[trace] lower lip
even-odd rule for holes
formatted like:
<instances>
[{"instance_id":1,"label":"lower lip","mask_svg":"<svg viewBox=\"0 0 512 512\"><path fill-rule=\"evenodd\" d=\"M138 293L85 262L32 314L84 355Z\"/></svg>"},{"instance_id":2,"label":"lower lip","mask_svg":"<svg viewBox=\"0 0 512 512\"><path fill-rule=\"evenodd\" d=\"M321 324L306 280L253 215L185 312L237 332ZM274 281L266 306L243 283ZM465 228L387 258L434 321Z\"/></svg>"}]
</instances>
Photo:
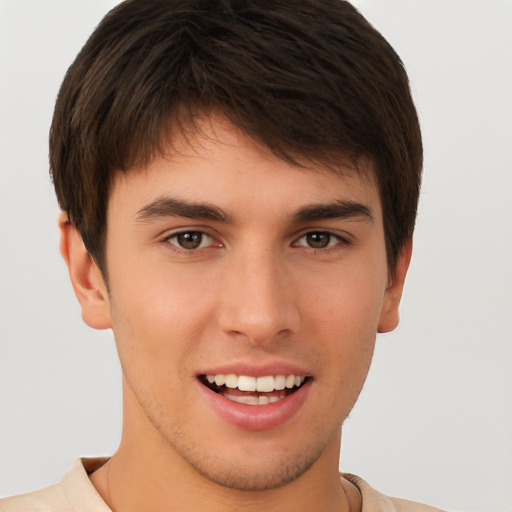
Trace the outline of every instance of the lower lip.
<instances>
[{"instance_id":1,"label":"lower lip","mask_svg":"<svg viewBox=\"0 0 512 512\"><path fill-rule=\"evenodd\" d=\"M299 389L279 401L265 405L248 405L235 402L213 391L198 381L199 388L202 394L219 416L229 423L244 430L257 431L269 430L275 428L289 420L297 413L304 403L308 395L312 383L312 379L308 379Z\"/></svg>"}]
</instances>

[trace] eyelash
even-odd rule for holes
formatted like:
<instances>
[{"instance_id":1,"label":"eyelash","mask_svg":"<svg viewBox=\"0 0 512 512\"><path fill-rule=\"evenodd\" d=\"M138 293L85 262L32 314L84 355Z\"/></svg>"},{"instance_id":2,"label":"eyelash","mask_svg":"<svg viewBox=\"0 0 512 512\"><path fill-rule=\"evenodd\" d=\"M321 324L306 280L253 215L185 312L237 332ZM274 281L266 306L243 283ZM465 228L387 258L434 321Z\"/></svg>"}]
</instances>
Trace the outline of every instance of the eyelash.
<instances>
[{"instance_id":1,"label":"eyelash","mask_svg":"<svg viewBox=\"0 0 512 512\"><path fill-rule=\"evenodd\" d=\"M176 251L182 253L191 255L215 245L215 238L204 231L198 230L184 230L171 234L163 240L173 246ZM299 247L303 247L318 252L325 252L338 249L349 246L352 242L346 238L327 230L319 230L315 231L309 231L304 233L295 241L293 245ZM187 248L180 246L177 241L178 237L186 235L201 236L199 247L193 248ZM324 247L312 247L306 244L301 244L298 242L315 235L328 236L328 244ZM212 240L208 245L203 245L205 242L205 238ZM216 247L221 247L224 245L218 241ZM176 243L171 242L174 239Z\"/></svg>"},{"instance_id":2,"label":"eyelash","mask_svg":"<svg viewBox=\"0 0 512 512\"><path fill-rule=\"evenodd\" d=\"M305 233L299 238L295 244L301 247L305 247L312 250L316 251L325 252L338 249L349 246L352 242L350 240L330 231L309 231ZM324 247L312 247L309 245L301 245L297 243L309 237L314 235L328 236L328 245ZM331 243L334 241L336 243Z\"/></svg>"},{"instance_id":3,"label":"eyelash","mask_svg":"<svg viewBox=\"0 0 512 512\"><path fill-rule=\"evenodd\" d=\"M174 248L178 251L182 253L189 254L193 254L197 252L207 248L212 245L211 241L207 246L202 246L205 238L209 239L213 242L215 240L212 236L205 232L200 230L184 230L170 235L165 238L164 241L175 247ZM186 248L179 245L177 241L178 237L185 235L199 235L201 238L199 247L195 248ZM224 244L218 243L218 246L220 247ZM176 243L171 242L175 238Z\"/></svg>"}]
</instances>

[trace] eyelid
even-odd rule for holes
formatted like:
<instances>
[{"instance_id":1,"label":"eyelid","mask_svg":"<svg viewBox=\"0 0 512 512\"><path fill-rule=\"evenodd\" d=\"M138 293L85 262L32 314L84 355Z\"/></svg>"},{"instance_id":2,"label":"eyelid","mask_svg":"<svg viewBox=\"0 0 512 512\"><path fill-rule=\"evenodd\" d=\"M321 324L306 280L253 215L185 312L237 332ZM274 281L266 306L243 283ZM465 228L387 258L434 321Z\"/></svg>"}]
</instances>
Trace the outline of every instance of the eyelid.
<instances>
[{"instance_id":1,"label":"eyelid","mask_svg":"<svg viewBox=\"0 0 512 512\"><path fill-rule=\"evenodd\" d=\"M202 233L213 238L219 238L219 236L208 227L203 225L185 225L179 226L173 228L169 228L161 231L160 238L164 240L183 233L189 233L193 232Z\"/></svg>"},{"instance_id":2,"label":"eyelid","mask_svg":"<svg viewBox=\"0 0 512 512\"><path fill-rule=\"evenodd\" d=\"M164 242L171 246L174 251L190 254L209 248L213 246L220 247L224 245L223 243L219 241L219 237L212 234L210 230L202 226L194 226L190 227L186 226L185 227L175 228L174 230L168 231L165 234L162 238L162 242ZM186 233L198 233L210 239L210 243L206 246L193 249L187 249L171 242L171 239Z\"/></svg>"},{"instance_id":3,"label":"eyelid","mask_svg":"<svg viewBox=\"0 0 512 512\"><path fill-rule=\"evenodd\" d=\"M347 233L341 233L337 231L323 228L325 229L308 229L300 233L294 240L293 244L298 246L308 248L317 251L325 251L334 248L340 244L343 246L347 246L353 243L352 237ZM304 244L298 245L298 242L303 239L309 234L325 234L331 236L337 240L337 244L329 245L324 248L316 248L310 247Z\"/></svg>"}]
</instances>

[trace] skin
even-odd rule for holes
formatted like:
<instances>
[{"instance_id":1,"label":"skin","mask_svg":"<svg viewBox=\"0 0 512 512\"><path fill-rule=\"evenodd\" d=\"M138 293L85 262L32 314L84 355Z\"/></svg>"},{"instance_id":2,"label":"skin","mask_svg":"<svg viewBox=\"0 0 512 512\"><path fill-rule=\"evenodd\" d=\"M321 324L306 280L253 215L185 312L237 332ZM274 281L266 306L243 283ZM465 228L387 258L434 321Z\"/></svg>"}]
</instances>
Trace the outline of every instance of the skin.
<instances>
[{"instance_id":1,"label":"skin","mask_svg":"<svg viewBox=\"0 0 512 512\"><path fill-rule=\"evenodd\" d=\"M61 216L61 251L67 263L85 323L97 329L113 328L123 372L123 434L119 449L109 462L90 478L111 509L125 512L167 510L252 511L361 510L358 490L337 475L342 423L355 403L368 372L377 332L391 331L398 324L398 308L410 256L410 242L403 248L393 277L388 274L380 200L373 180L357 175L348 165L335 174L316 165L302 170L275 157L221 118L213 118L188 142L173 141L172 154L156 158L147 168L116 175L108 203L106 249L108 288L74 227ZM198 391L197 373L223 365L272 364L278 361L303 369L312 378L308 396L294 416L276 427L255 432L224 421ZM148 206L164 198L212 205L229 219L201 219L167 214L147 215ZM333 218L297 219L297 210L341 203L366 207L366 211ZM203 232L198 250L180 249L176 232ZM319 240L326 247L310 247Z\"/></svg>"}]
</instances>

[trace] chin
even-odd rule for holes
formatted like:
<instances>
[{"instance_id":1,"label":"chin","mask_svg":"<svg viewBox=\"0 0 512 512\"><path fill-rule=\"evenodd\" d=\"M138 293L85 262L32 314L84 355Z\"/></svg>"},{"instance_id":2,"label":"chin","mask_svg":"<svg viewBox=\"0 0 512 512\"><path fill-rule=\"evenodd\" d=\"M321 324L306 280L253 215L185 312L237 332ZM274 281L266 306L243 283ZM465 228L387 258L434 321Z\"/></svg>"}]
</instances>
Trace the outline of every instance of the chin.
<instances>
[{"instance_id":1,"label":"chin","mask_svg":"<svg viewBox=\"0 0 512 512\"><path fill-rule=\"evenodd\" d=\"M186 442L185 436L181 435L168 437L164 435L172 449L195 473L213 483L222 487L240 491L265 491L279 488L292 482L305 473L324 456L328 458L328 453L336 443L332 440L339 435L339 427L333 436L318 436L314 441L293 443L295 445L286 447L281 443L277 445L275 443L254 445L249 450L243 450L241 446L236 446L236 440L232 439L232 444L220 452L212 452L213 444L199 444Z\"/></svg>"},{"instance_id":2,"label":"chin","mask_svg":"<svg viewBox=\"0 0 512 512\"><path fill-rule=\"evenodd\" d=\"M222 487L240 491L265 491L279 488L297 479L309 469L316 461L320 454L309 458L301 454L293 461L279 461L274 458L265 463L260 463L257 468L252 464L235 462L231 461L220 461L216 464L199 464L190 462L193 467L201 476Z\"/></svg>"}]
</instances>

